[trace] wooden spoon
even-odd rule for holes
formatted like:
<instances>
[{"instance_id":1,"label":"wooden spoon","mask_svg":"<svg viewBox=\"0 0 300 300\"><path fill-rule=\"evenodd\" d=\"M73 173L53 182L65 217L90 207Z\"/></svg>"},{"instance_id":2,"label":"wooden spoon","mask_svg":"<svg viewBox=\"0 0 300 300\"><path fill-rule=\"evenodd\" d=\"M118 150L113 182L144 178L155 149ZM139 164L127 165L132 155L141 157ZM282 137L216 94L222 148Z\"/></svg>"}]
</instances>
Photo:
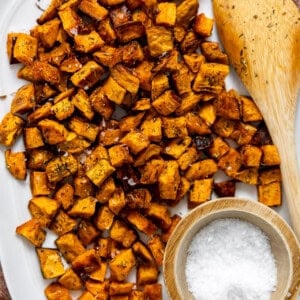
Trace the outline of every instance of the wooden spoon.
<instances>
[{"instance_id":1,"label":"wooden spoon","mask_svg":"<svg viewBox=\"0 0 300 300\"><path fill-rule=\"evenodd\" d=\"M296 155L295 136L295 124L296 98L300 83L300 12L294 3L290 0L213 0L213 6L216 24L221 41L229 57L230 62L235 69L262 113L274 143L277 147L281 158L281 169L286 198L293 228L298 239L300 242L300 178ZM294 257L294 267L299 266L294 271L297 279L290 288L290 299L296 299L298 293L297 289L300 279L300 265L299 258Z\"/></svg>"},{"instance_id":2,"label":"wooden spoon","mask_svg":"<svg viewBox=\"0 0 300 300\"><path fill-rule=\"evenodd\" d=\"M274 143L277 147L281 158L281 170L286 198L293 228L298 239L300 242L300 176L297 162L295 140L295 122L296 100L300 82L300 12L294 2L290 0L213 0L213 6L216 24L221 41L228 55L231 64L235 69L248 91L255 101L263 116Z\"/></svg>"}]
</instances>

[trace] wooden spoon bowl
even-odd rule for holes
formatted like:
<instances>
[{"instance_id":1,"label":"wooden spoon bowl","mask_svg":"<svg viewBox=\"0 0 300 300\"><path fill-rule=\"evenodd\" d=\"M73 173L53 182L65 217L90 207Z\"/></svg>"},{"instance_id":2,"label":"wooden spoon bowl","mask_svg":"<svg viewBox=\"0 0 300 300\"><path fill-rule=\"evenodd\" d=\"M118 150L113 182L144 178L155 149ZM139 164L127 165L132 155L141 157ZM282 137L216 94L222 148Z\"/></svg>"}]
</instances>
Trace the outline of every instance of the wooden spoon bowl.
<instances>
[{"instance_id":1,"label":"wooden spoon bowl","mask_svg":"<svg viewBox=\"0 0 300 300\"><path fill-rule=\"evenodd\" d=\"M277 286L276 290L272 295L271 300L286 299L286 298L293 299L299 286L300 248L295 235L289 226L282 217L270 208L255 201L232 198L220 198L222 199L213 200L190 211L179 223L168 241L165 252L163 268L164 272L164 278L171 300L188 299L194 299L187 286L185 275L185 266L187 255L187 250L193 237L199 230L212 221L221 218L238 218L242 220L247 221L259 227L266 233L269 238L271 248L275 258L277 267Z\"/></svg>"}]
</instances>

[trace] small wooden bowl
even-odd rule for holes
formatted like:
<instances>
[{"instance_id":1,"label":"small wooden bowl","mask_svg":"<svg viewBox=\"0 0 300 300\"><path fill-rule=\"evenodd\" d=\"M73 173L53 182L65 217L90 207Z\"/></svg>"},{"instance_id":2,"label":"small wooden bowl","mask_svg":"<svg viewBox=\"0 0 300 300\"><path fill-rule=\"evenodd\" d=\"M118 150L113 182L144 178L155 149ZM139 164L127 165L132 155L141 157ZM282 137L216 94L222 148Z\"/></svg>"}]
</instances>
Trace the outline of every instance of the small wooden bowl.
<instances>
[{"instance_id":1,"label":"small wooden bowl","mask_svg":"<svg viewBox=\"0 0 300 300\"><path fill-rule=\"evenodd\" d=\"M194 235L203 227L214 220L222 218L238 218L242 220L247 221L261 228L269 237L271 248L275 258L277 267L277 289L272 295L271 300L286 299L296 299L300 282L300 248L297 240L292 230L282 217L272 209L255 201L232 198L219 198L221 199L212 200L190 211L179 223L168 241L165 252L163 268L165 282L169 295L172 300L183 300L194 299L187 286L185 275L185 267L188 248Z\"/></svg>"}]
</instances>

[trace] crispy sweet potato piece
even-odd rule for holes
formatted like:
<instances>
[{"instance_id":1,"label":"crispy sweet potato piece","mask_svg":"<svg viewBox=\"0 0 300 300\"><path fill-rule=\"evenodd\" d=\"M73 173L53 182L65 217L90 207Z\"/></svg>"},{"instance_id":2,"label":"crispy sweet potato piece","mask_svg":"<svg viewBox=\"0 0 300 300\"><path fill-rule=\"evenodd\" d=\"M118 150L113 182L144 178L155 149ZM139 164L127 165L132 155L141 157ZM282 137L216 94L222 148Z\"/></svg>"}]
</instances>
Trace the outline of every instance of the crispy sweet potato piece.
<instances>
[{"instance_id":1,"label":"crispy sweet potato piece","mask_svg":"<svg viewBox=\"0 0 300 300\"><path fill-rule=\"evenodd\" d=\"M5 151L5 158L6 168L8 169L12 176L19 180L25 180L26 178L27 173L26 166L26 157L24 152L12 152L10 149Z\"/></svg>"}]
</instances>

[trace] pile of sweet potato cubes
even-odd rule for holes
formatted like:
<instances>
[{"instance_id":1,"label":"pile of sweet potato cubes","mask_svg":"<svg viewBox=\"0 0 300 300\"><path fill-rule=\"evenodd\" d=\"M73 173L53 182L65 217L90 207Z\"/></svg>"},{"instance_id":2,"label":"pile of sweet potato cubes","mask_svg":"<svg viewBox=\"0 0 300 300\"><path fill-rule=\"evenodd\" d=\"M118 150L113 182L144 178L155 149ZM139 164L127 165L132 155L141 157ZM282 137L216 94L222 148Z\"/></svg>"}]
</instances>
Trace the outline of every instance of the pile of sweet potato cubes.
<instances>
[{"instance_id":1,"label":"pile of sweet potato cubes","mask_svg":"<svg viewBox=\"0 0 300 300\"><path fill-rule=\"evenodd\" d=\"M258 200L270 206L281 205L281 182L278 153L269 136L260 113L252 100L232 90L226 91L224 80L229 73L228 59L217 43L208 39L213 29L213 20L202 13L198 13L199 4L197 0L189 0L164 2L155 0L52 0L29 33L8 33L7 50L10 62L22 64L17 76L29 82L18 90L12 100L11 109L4 117L0 125L0 143L6 146L5 156L7 168L16 179L24 180L29 173L32 197L27 204L32 218L15 230L35 247L44 279L54 279L44 290L48 300L72 299L70 291L80 290L79 300L102 299L162 299L162 288L158 280L166 244L171 233L180 220L179 214L171 215L170 208L185 200L190 209L212 198L213 192L218 196L234 196L237 181L257 186ZM43 247L48 229L56 233L55 248ZM14 152L11 148L21 134L24 141L25 151ZM219 181L214 180L217 173L223 173L226 179ZM135 282L127 279L133 272L137 273Z\"/></svg>"}]
</instances>

